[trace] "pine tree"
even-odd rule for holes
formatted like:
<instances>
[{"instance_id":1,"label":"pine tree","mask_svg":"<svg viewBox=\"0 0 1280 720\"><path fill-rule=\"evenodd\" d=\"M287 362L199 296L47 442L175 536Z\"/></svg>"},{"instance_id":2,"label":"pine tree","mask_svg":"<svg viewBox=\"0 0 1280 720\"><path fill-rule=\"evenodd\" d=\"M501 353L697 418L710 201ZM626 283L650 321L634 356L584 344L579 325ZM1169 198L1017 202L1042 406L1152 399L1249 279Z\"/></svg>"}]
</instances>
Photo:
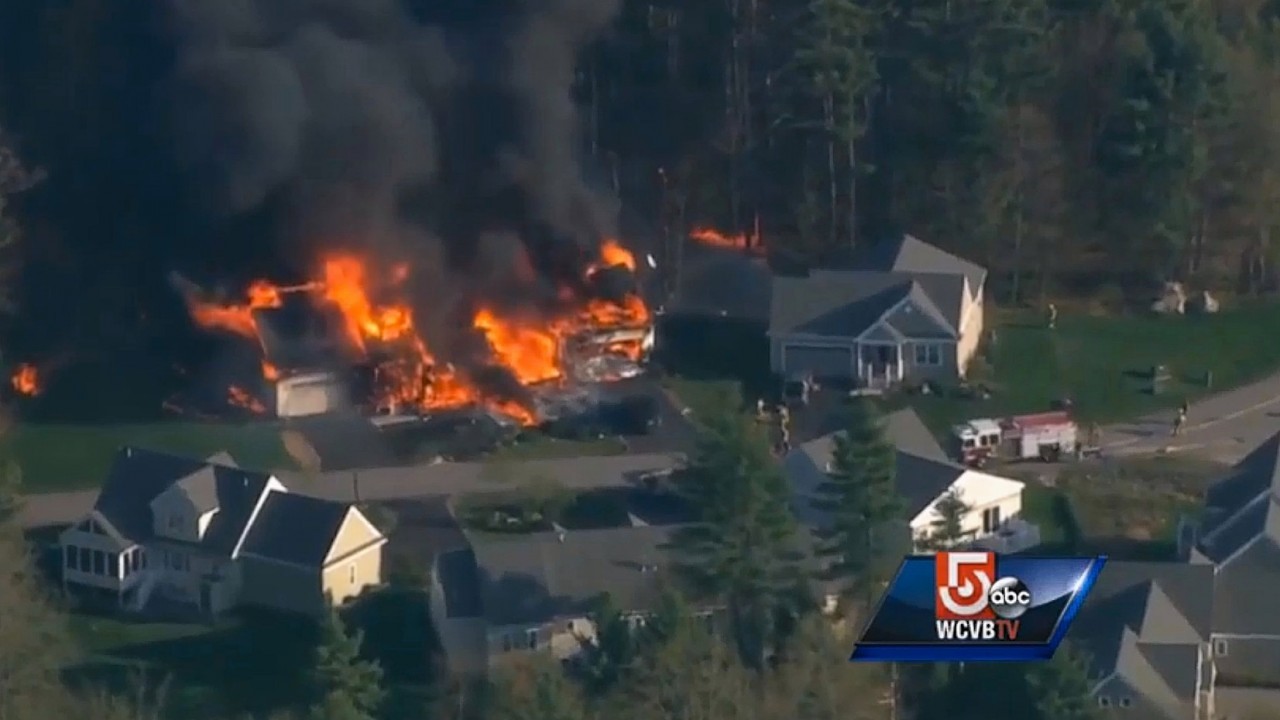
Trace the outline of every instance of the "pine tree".
<instances>
[{"instance_id":1,"label":"pine tree","mask_svg":"<svg viewBox=\"0 0 1280 720\"><path fill-rule=\"evenodd\" d=\"M940 550L955 547L964 537L963 520L972 508L964 499L961 491L957 488L951 488L935 503L933 509L935 517L931 522L928 534L920 544L929 549Z\"/></svg>"},{"instance_id":2,"label":"pine tree","mask_svg":"<svg viewBox=\"0 0 1280 720\"><path fill-rule=\"evenodd\" d=\"M888 569L886 561L895 550L893 522L900 519L902 504L896 488L895 469L895 450L885 436L882 417L872 401L863 399L856 404L846 431L837 436L827 480L818 486L812 506L830 516L830 524L819 531L819 555L827 560L824 572L828 578L845 580L845 592L870 603Z\"/></svg>"},{"instance_id":3,"label":"pine tree","mask_svg":"<svg viewBox=\"0 0 1280 720\"><path fill-rule=\"evenodd\" d=\"M740 413L728 408L705 418L693 459L675 479L678 490L698 513L698 521L679 531L673 539L676 572L696 600L714 599L726 605L735 640L746 664L761 668L768 646L774 639L774 620L796 582L796 523L790 507L790 491L770 451L762 430Z\"/></svg>"},{"instance_id":4,"label":"pine tree","mask_svg":"<svg viewBox=\"0 0 1280 720\"><path fill-rule=\"evenodd\" d=\"M589 716L579 692L553 660L547 657L533 656L513 663L495 675L490 685L484 712L479 715L487 720L583 720Z\"/></svg>"},{"instance_id":5,"label":"pine tree","mask_svg":"<svg viewBox=\"0 0 1280 720\"><path fill-rule=\"evenodd\" d=\"M1101 715L1090 693L1087 658L1069 645L1064 645L1058 649L1051 661L1032 665L1026 672L1026 682L1035 707L1034 716L1039 720L1093 720Z\"/></svg>"},{"instance_id":6,"label":"pine tree","mask_svg":"<svg viewBox=\"0 0 1280 720\"><path fill-rule=\"evenodd\" d=\"M363 639L360 631L348 633L336 608L331 608L323 620L310 674L312 700L308 715L315 720L368 720L374 717L383 699L383 691L381 687L382 670L378 663L360 658L360 651Z\"/></svg>"}]
</instances>

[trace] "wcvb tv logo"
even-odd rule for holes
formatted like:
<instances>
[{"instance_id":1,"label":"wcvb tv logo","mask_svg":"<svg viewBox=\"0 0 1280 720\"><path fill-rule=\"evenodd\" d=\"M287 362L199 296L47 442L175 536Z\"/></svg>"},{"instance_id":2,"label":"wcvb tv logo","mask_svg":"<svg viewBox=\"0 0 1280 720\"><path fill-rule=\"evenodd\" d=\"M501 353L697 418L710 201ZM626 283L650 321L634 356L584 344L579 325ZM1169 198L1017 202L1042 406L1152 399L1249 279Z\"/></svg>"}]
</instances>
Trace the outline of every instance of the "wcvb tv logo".
<instances>
[{"instance_id":1,"label":"wcvb tv logo","mask_svg":"<svg viewBox=\"0 0 1280 720\"><path fill-rule=\"evenodd\" d=\"M1103 556L1067 557L999 555L987 552L960 551L905 557L852 652L851 660L887 662L968 662L1048 659L1059 645L1106 562Z\"/></svg>"}]
</instances>

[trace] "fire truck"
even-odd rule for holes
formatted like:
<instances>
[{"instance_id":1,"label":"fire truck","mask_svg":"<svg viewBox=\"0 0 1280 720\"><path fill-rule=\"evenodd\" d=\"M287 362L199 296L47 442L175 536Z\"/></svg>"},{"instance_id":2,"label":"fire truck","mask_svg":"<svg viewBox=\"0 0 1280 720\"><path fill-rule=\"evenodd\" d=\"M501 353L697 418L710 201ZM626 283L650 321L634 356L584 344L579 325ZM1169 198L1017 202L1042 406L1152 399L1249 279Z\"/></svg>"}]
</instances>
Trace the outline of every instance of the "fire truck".
<instances>
[{"instance_id":1,"label":"fire truck","mask_svg":"<svg viewBox=\"0 0 1280 720\"><path fill-rule=\"evenodd\" d=\"M1061 410L999 419L984 418L971 420L953 427L952 432L956 454L962 462L973 467L981 467L993 459L1013 461L1035 459L1053 463L1064 457L1077 457L1082 451L1078 427L1068 411Z\"/></svg>"}]
</instances>

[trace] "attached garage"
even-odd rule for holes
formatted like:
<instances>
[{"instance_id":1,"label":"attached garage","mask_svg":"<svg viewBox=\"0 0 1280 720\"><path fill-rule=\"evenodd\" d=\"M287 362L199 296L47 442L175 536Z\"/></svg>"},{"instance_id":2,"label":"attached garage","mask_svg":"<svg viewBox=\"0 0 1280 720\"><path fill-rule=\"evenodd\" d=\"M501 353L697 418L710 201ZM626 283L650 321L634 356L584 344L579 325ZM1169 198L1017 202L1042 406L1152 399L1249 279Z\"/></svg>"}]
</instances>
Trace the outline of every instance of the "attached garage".
<instances>
[{"instance_id":1,"label":"attached garage","mask_svg":"<svg viewBox=\"0 0 1280 720\"><path fill-rule=\"evenodd\" d=\"M345 405L345 390L340 379L331 373L310 373L282 378L276 383L277 415L283 418L317 415L340 409Z\"/></svg>"},{"instance_id":2,"label":"attached garage","mask_svg":"<svg viewBox=\"0 0 1280 720\"><path fill-rule=\"evenodd\" d=\"M787 344L783 346L783 368L786 375L810 374L818 378L849 378L854 376L854 355L851 347L814 346Z\"/></svg>"}]
</instances>

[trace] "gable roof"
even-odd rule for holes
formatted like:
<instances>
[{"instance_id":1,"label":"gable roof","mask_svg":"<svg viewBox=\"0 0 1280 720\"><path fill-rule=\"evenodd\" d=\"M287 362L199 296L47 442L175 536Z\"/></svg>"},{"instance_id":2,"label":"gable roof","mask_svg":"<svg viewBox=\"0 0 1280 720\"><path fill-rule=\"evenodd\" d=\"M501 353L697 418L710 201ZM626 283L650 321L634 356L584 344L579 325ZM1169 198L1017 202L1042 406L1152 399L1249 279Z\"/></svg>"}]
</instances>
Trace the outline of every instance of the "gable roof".
<instances>
[{"instance_id":1,"label":"gable roof","mask_svg":"<svg viewBox=\"0 0 1280 720\"><path fill-rule=\"evenodd\" d=\"M507 539L477 539L472 544L480 608L484 617L492 625L536 623L559 617L589 614L597 598L606 591L622 612L648 611L654 609L662 591L662 569L666 564L664 547L670 540L675 527L638 526L634 527L540 533ZM446 564L458 564L441 582L466 583L466 555L454 553ZM459 601L468 600L466 589L445 590L445 595Z\"/></svg>"},{"instance_id":2,"label":"gable roof","mask_svg":"<svg viewBox=\"0 0 1280 720\"><path fill-rule=\"evenodd\" d=\"M93 507L125 537L135 542L144 542L153 537L153 519L150 502L170 487L186 482L184 489L193 488L198 498L194 503L218 508L199 546L216 553L229 555L242 534L259 499L266 488L271 476L213 462L218 456L205 460L187 458L139 448L123 447L117 453Z\"/></svg>"},{"instance_id":3,"label":"gable roof","mask_svg":"<svg viewBox=\"0 0 1280 720\"><path fill-rule=\"evenodd\" d=\"M1212 621L1213 595L1205 589L1213 583L1213 567L1205 564L1108 561L1070 632L1069 639L1086 650L1096 676L1117 676L1165 716L1175 720L1185 714L1181 708L1195 700L1199 646L1209 640Z\"/></svg>"},{"instance_id":4,"label":"gable roof","mask_svg":"<svg viewBox=\"0 0 1280 720\"><path fill-rule=\"evenodd\" d=\"M977 264L946 252L909 234L904 234L897 238L879 242L864 248L855 259L855 264L858 269L886 272L893 272L917 274L958 275L968 279L971 291L976 292L981 288L986 276L986 270Z\"/></svg>"},{"instance_id":5,"label":"gable roof","mask_svg":"<svg viewBox=\"0 0 1280 720\"><path fill-rule=\"evenodd\" d=\"M676 288L666 305L665 313L709 317L726 317L761 322L768 322L772 287L772 274L766 259L748 255L734 249L693 245L685 249Z\"/></svg>"},{"instance_id":6,"label":"gable roof","mask_svg":"<svg viewBox=\"0 0 1280 720\"><path fill-rule=\"evenodd\" d=\"M1206 492L1204 517L1197 549L1214 563L1221 563L1239 554L1254 542L1262 540L1273 544L1280 543L1280 432L1256 448L1232 468L1226 476L1212 485Z\"/></svg>"},{"instance_id":7,"label":"gable roof","mask_svg":"<svg viewBox=\"0 0 1280 720\"><path fill-rule=\"evenodd\" d=\"M242 551L248 554L310 568L321 568L352 506L346 504L299 494L283 492L270 492L245 539Z\"/></svg>"},{"instance_id":8,"label":"gable roof","mask_svg":"<svg viewBox=\"0 0 1280 720\"><path fill-rule=\"evenodd\" d=\"M906 518L915 517L948 489L966 472L966 468L950 460L915 412L908 408L890 414L885 421L886 438L895 446L895 483L904 503ZM796 513L801 520L811 525L822 524L823 517L810 501L830 462L838 431L810 441L793 450L784 461L788 469L793 491L798 497Z\"/></svg>"},{"instance_id":9,"label":"gable roof","mask_svg":"<svg viewBox=\"0 0 1280 720\"><path fill-rule=\"evenodd\" d=\"M804 333L813 335L846 338L857 337L880 324L899 337L955 337L960 323L963 300L963 277L958 275L919 274L854 270L816 270L803 277L775 277L770 301L769 328L771 333ZM886 318L892 309L908 300L911 310L903 309Z\"/></svg>"}]
</instances>

